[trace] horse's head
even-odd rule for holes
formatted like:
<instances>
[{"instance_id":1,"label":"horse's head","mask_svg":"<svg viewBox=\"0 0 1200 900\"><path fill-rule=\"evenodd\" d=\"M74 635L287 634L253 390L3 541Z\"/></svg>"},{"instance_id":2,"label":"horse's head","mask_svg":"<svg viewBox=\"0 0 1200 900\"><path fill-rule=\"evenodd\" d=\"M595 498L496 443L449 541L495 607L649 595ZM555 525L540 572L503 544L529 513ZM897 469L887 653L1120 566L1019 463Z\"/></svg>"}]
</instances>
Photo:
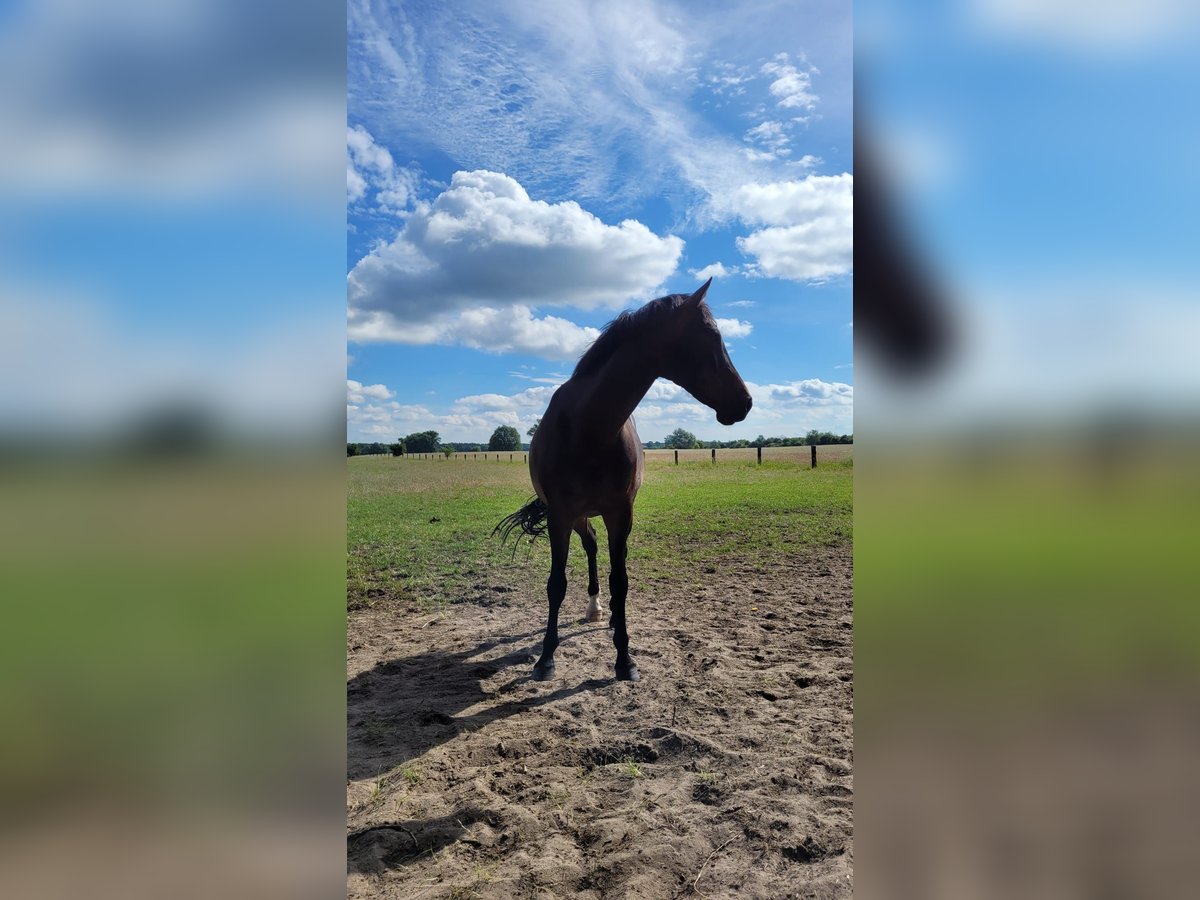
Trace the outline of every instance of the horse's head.
<instances>
[{"instance_id":1,"label":"horse's head","mask_svg":"<svg viewBox=\"0 0 1200 900\"><path fill-rule=\"evenodd\" d=\"M662 375L685 389L698 400L714 410L721 425L731 425L744 419L752 407L752 399L742 379L730 360L722 337L704 298L711 283L711 278L695 292L673 306L669 328L671 338L666 345Z\"/></svg>"}]
</instances>

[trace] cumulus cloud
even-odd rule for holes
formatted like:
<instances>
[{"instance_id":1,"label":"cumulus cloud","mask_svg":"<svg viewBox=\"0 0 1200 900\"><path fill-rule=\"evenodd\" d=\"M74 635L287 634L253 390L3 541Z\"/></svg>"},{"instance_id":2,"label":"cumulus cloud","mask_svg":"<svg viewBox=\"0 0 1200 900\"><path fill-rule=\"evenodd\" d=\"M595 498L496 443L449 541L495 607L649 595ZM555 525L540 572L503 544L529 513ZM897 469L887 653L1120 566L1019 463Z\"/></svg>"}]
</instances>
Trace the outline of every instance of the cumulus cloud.
<instances>
[{"instance_id":1,"label":"cumulus cloud","mask_svg":"<svg viewBox=\"0 0 1200 900\"><path fill-rule=\"evenodd\" d=\"M746 337L752 332L753 328L751 323L730 318L716 318L715 321L721 333L725 338L730 339Z\"/></svg>"},{"instance_id":2,"label":"cumulus cloud","mask_svg":"<svg viewBox=\"0 0 1200 900\"><path fill-rule=\"evenodd\" d=\"M364 385L358 381L347 379L347 399L349 404L362 404L370 399L377 400L390 400L396 395L383 384Z\"/></svg>"},{"instance_id":3,"label":"cumulus cloud","mask_svg":"<svg viewBox=\"0 0 1200 900\"><path fill-rule=\"evenodd\" d=\"M698 279L703 280L710 278L720 278L729 276L737 273L737 267L729 268L719 262L715 262L700 269L693 269L689 270L689 274Z\"/></svg>"},{"instance_id":4,"label":"cumulus cloud","mask_svg":"<svg viewBox=\"0 0 1200 900\"><path fill-rule=\"evenodd\" d=\"M370 133L361 124L347 129L347 200L352 205L373 199L375 212L396 213L406 209L415 191L417 180L415 172L396 165L390 152L376 142Z\"/></svg>"},{"instance_id":5,"label":"cumulus cloud","mask_svg":"<svg viewBox=\"0 0 1200 900\"><path fill-rule=\"evenodd\" d=\"M556 386L535 386L512 395L492 393L465 396L457 399L445 410L438 412L424 405L403 404L395 401L347 407L348 438L376 440L400 438L413 431L436 430L444 441L486 441L497 426L506 425L516 427L523 435L543 413Z\"/></svg>"},{"instance_id":6,"label":"cumulus cloud","mask_svg":"<svg viewBox=\"0 0 1200 900\"><path fill-rule=\"evenodd\" d=\"M455 173L449 187L431 203L418 204L392 243L380 246L358 262L348 277L351 339L414 343L453 342L499 351L517 349L558 358L578 352L597 332L556 317L535 318L532 306L617 307L634 298L645 298L675 270L684 242L676 236L659 237L635 219L609 226L574 202L550 203L532 199L517 181L503 174L481 170Z\"/></svg>"},{"instance_id":7,"label":"cumulus cloud","mask_svg":"<svg viewBox=\"0 0 1200 900\"><path fill-rule=\"evenodd\" d=\"M382 311L351 311L348 329L349 340L360 342L385 342L417 345L432 344L457 344L493 352L516 352L556 360L577 358L599 335L599 329L579 325L557 316L536 317L529 307L519 305L503 309L483 307L454 312L422 322L405 323Z\"/></svg>"},{"instance_id":8,"label":"cumulus cloud","mask_svg":"<svg viewBox=\"0 0 1200 900\"><path fill-rule=\"evenodd\" d=\"M849 273L853 263L853 175L844 173L836 176L809 175L803 180L743 185L737 193L735 201L739 216L748 223L769 226L737 239L738 250L754 259L754 268L759 274L799 281L818 281Z\"/></svg>"},{"instance_id":9,"label":"cumulus cloud","mask_svg":"<svg viewBox=\"0 0 1200 900\"><path fill-rule=\"evenodd\" d=\"M755 403L746 421L728 429L717 424L713 412L673 382L657 379L633 414L643 440L659 439L680 426L709 438L750 439L760 433L800 435L813 428L846 433L852 431L853 386L814 379L765 384L746 383ZM460 397L442 411L394 402L377 402L348 410L350 439L377 439L401 437L415 430L436 429L445 441L484 441L498 425L511 425L523 433L543 414L557 386L537 385L512 394L486 393Z\"/></svg>"},{"instance_id":10,"label":"cumulus cloud","mask_svg":"<svg viewBox=\"0 0 1200 900\"><path fill-rule=\"evenodd\" d=\"M329 176L338 169L341 150L337 131L345 118L345 43L337 39L338 11L312 2L287 4L274 0L249 10L245 4L181 0L169 3L121 2L98 5L75 0L23 5L20 15L5 16L0 34L0 182L7 190L55 193L86 190L127 200L132 196L175 201L243 194L246 189L284 191L289 198L328 200Z\"/></svg>"},{"instance_id":11,"label":"cumulus cloud","mask_svg":"<svg viewBox=\"0 0 1200 900\"><path fill-rule=\"evenodd\" d=\"M788 54L780 53L772 60L762 66L762 73L773 78L769 88L770 93L776 100L776 104L779 108L812 111L820 98L812 92L811 73L817 71L811 67L807 71L801 70L790 64Z\"/></svg>"},{"instance_id":12,"label":"cumulus cloud","mask_svg":"<svg viewBox=\"0 0 1200 900\"><path fill-rule=\"evenodd\" d=\"M634 413L640 433L645 440L660 438L680 426L696 432L699 427L707 437L723 439L751 438L761 433L800 435L813 428L849 433L852 428L853 387L846 384L809 379L798 381L760 385L750 381L745 382L755 405L744 422L728 428L717 425L712 411L675 384L662 380L656 381Z\"/></svg>"}]
</instances>

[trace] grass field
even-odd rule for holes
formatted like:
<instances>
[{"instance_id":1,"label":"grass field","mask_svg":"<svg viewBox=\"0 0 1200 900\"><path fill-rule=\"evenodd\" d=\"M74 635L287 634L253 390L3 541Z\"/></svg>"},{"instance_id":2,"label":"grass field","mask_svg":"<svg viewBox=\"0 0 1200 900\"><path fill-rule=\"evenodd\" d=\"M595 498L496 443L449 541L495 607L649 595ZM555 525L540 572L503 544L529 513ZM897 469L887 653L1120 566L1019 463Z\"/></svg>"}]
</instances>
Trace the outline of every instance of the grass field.
<instances>
[{"instance_id":1,"label":"grass field","mask_svg":"<svg viewBox=\"0 0 1200 900\"><path fill-rule=\"evenodd\" d=\"M387 600L409 601L424 609L464 602L488 602L491 582L499 578L545 578L549 546L543 539L512 554L490 533L494 525L533 495L523 462L396 458L378 456L349 459L348 544L348 603L352 609ZM650 467L635 507L635 528L630 545L630 571L652 578L711 565L732 554L753 559L791 552L805 545L827 545L851 539L852 459L847 455L809 470L806 457L755 465L753 448L743 459L713 466L707 459ZM585 559L576 541L571 552L571 581L586 575ZM602 521L597 518L601 567L608 566ZM779 451L808 448L770 448Z\"/></svg>"},{"instance_id":2,"label":"grass field","mask_svg":"<svg viewBox=\"0 0 1200 900\"><path fill-rule=\"evenodd\" d=\"M629 647L643 677L636 683L614 681L612 641L604 625L585 622L585 555L573 537L555 679L536 683L528 678L544 630L549 552L545 540L502 549L491 527L531 496L524 462L378 458L349 459L347 685L348 896L356 898L609 897L739 896L748 898L849 897L852 891L853 680L851 526L852 460L831 461L813 470L801 461L650 464L637 502L630 544ZM601 604L607 603L607 554L600 521Z\"/></svg>"}]
</instances>

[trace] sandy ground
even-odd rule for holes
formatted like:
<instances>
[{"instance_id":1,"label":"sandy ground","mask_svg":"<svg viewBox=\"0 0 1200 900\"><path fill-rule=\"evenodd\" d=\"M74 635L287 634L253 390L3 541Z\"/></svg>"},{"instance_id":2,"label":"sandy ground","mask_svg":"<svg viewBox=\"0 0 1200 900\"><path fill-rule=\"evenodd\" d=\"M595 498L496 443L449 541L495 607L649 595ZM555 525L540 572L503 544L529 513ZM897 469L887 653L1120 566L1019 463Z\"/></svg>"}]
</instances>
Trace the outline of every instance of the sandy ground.
<instances>
[{"instance_id":1,"label":"sandy ground","mask_svg":"<svg viewBox=\"0 0 1200 900\"><path fill-rule=\"evenodd\" d=\"M477 584L494 601L454 605L443 613L416 613L393 606L353 612L348 627L348 892L351 897L433 898L506 897L665 898L692 896L763 898L851 896L852 857L852 571L850 546L810 549L765 568L729 566L695 575L692 584L640 582L632 568L629 610L631 649L643 679L634 685L612 679L614 652L607 627L583 622L585 586L572 582L564 606L555 680L542 684L528 680L546 617L543 584Z\"/></svg>"}]
</instances>

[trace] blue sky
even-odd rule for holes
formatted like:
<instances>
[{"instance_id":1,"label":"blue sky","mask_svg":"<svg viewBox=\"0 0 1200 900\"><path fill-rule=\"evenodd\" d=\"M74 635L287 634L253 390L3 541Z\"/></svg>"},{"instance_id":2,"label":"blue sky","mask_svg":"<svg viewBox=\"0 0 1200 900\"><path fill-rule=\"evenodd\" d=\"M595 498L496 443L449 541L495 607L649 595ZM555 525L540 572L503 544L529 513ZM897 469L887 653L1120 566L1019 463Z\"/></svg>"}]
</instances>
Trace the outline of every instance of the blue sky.
<instances>
[{"instance_id":1,"label":"blue sky","mask_svg":"<svg viewBox=\"0 0 1200 900\"><path fill-rule=\"evenodd\" d=\"M223 427L258 441L328 440L329 426L341 417L344 372L345 46L343 10L315 0L272 0L247 6L230 0L119 0L101 7L77 0L8 4L0 20L0 283L0 433L69 435L74 439L119 435L135 420L180 402L204 406Z\"/></svg>"},{"instance_id":2,"label":"blue sky","mask_svg":"<svg viewBox=\"0 0 1200 900\"><path fill-rule=\"evenodd\" d=\"M858 358L860 422L899 434L1010 421L1060 423L1123 407L1144 413L1194 408L1200 377L1195 355L1200 309L1195 302L1200 265L1193 222L1200 190L1196 164L1200 122L1191 112L1200 83L1200 59L1195 52L1200 6L1180 0L1105 3L974 0L969 3L862 0L855 4L858 113L868 123L904 208L906 235L941 281L955 317L960 346L944 372L913 390L876 376L865 353Z\"/></svg>"},{"instance_id":3,"label":"blue sky","mask_svg":"<svg viewBox=\"0 0 1200 900\"><path fill-rule=\"evenodd\" d=\"M812 428L852 432L852 249L851 12L847 3L460 3L362 3L349 3L347 173L348 267L348 438L381 441L432 428L446 440L485 441L497 425L512 424L524 433L603 325L619 312L666 293L690 291L715 273L708 299L756 405L746 421L725 429L710 412L669 382L657 383L635 414L643 440L659 439L681 426L706 439L802 434Z\"/></svg>"}]
</instances>

